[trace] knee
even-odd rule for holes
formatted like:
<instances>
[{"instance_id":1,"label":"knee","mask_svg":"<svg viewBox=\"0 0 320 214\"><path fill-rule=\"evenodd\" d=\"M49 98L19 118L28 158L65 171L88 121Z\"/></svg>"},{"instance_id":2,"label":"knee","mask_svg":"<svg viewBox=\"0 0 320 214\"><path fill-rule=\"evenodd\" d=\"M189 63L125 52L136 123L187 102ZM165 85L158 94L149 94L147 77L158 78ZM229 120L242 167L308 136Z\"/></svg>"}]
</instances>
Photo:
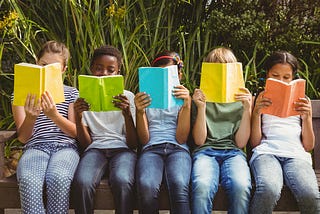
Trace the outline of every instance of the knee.
<instances>
[{"instance_id":1,"label":"knee","mask_svg":"<svg viewBox=\"0 0 320 214\"><path fill-rule=\"evenodd\" d=\"M126 177L117 177L110 180L110 182L111 188L115 190L115 191L126 192L131 192L133 190L134 186L134 178Z\"/></svg>"},{"instance_id":2,"label":"knee","mask_svg":"<svg viewBox=\"0 0 320 214\"><path fill-rule=\"evenodd\" d=\"M80 190L84 190L91 189L95 188L94 182L92 180L85 176L81 176L81 175L79 176L75 176L73 180L73 185L74 189Z\"/></svg>"},{"instance_id":3,"label":"knee","mask_svg":"<svg viewBox=\"0 0 320 214\"><path fill-rule=\"evenodd\" d=\"M62 176L58 174L51 174L47 176L46 182L48 187L52 186L57 189L60 189L69 188L70 185L72 180L73 179L68 176Z\"/></svg>"},{"instance_id":4,"label":"knee","mask_svg":"<svg viewBox=\"0 0 320 214\"><path fill-rule=\"evenodd\" d=\"M210 197L210 192L216 193L218 189L218 184L214 184L212 187L208 182L206 182L199 180L195 182L192 182L192 196L199 198L206 198Z\"/></svg>"},{"instance_id":5,"label":"knee","mask_svg":"<svg viewBox=\"0 0 320 214\"><path fill-rule=\"evenodd\" d=\"M270 196L272 198L276 198L280 197L282 187L282 183L277 182L271 179L267 179L269 180L264 180L257 183L256 184L256 192L259 193L260 193L266 196Z\"/></svg>"},{"instance_id":6,"label":"knee","mask_svg":"<svg viewBox=\"0 0 320 214\"><path fill-rule=\"evenodd\" d=\"M43 184L43 180L39 177L38 177L31 175L24 175L18 178L19 184L19 186L23 188L23 187L27 187L33 189L40 189L42 192Z\"/></svg>"},{"instance_id":7,"label":"knee","mask_svg":"<svg viewBox=\"0 0 320 214\"><path fill-rule=\"evenodd\" d=\"M155 182L150 182L147 178L146 180L141 180L137 182L137 189L140 196L140 197L147 198L157 198L160 191L160 185L153 183Z\"/></svg>"},{"instance_id":8,"label":"knee","mask_svg":"<svg viewBox=\"0 0 320 214\"><path fill-rule=\"evenodd\" d=\"M320 199L319 193L318 192L310 191L301 191L297 196L297 200L299 204L307 205L308 206L313 207L313 205L317 204Z\"/></svg>"},{"instance_id":9,"label":"knee","mask_svg":"<svg viewBox=\"0 0 320 214\"><path fill-rule=\"evenodd\" d=\"M250 193L252 188L251 182L250 180L246 180L242 179L243 180L237 180L233 181L232 188L234 192L241 193Z\"/></svg>"}]
</instances>

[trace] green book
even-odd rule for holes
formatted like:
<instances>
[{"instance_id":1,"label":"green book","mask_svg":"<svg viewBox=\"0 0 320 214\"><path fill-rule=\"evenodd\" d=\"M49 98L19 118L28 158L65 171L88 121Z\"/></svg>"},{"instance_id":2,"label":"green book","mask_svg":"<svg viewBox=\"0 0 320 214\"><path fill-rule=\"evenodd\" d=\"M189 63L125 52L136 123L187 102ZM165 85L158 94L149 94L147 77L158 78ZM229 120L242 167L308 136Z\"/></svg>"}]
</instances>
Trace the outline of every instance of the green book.
<instances>
[{"instance_id":1,"label":"green book","mask_svg":"<svg viewBox=\"0 0 320 214\"><path fill-rule=\"evenodd\" d=\"M83 75L78 75L79 87L79 91L80 97L85 99L90 105L90 111L100 112L101 111L120 111L120 109L114 106L113 102L114 98L113 97L120 94L123 94L124 88L124 80L122 75L99 76Z\"/></svg>"}]
</instances>

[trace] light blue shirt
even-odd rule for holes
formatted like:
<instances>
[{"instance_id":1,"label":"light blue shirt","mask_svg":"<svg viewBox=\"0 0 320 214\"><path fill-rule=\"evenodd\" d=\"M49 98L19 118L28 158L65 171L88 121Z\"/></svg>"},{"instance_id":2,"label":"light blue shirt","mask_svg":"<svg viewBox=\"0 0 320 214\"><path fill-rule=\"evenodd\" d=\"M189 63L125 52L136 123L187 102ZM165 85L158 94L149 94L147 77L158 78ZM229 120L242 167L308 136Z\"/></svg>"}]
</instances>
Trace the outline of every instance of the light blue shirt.
<instances>
[{"instance_id":1,"label":"light blue shirt","mask_svg":"<svg viewBox=\"0 0 320 214\"><path fill-rule=\"evenodd\" d=\"M188 151L189 151L186 142L182 144L179 144L176 139L176 133L178 114L181 107L182 106L176 106L169 109L167 109L147 108L146 111L149 127L149 135L150 137L149 142L142 148L144 149L152 145L155 145L165 143L169 143L174 144L180 146Z\"/></svg>"}]
</instances>

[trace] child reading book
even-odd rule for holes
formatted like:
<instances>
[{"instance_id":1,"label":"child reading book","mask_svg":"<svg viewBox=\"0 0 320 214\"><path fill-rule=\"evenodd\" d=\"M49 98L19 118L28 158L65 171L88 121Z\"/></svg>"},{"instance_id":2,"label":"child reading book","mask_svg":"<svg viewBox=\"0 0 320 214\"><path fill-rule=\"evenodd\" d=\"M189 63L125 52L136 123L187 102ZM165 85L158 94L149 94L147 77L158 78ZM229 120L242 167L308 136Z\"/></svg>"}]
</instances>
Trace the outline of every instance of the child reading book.
<instances>
[{"instance_id":1,"label":"child reading book","mask_svg":"<svg viewBox=\"0 0 320 214\"><path fill-rule=\"evenodd\" d=\"M107 174L114 200L116 213L128 214L133 212L134 204L134 179L136 160L136 154L134 150L137 145L137 137L135 125L135 116L134 95L131 91L124 90L123 94L115 95L113 103L120 111L102 111L100 112L90 111L90 106L83 98L79 98L75 103L74 107L76 116L77 138L84 153L83 153L74 178L74 184L75 214L82 214L93 213L95 189L99 184L102 177ZM122 64L122 54L118 49L112 46L104 46L95 49L91 60L90 69L94 76L104 76L119 75Z\"/></svg>"},{"instance_id":2,"label":"child reading book","mask_svg":"<svg viewBox=\"0 0 320 214\"><path fill-rule=\"evenodd\" d=\"M122 109L115 107L113 101L115 96L119 94L124 94L124 80L122 75L112 75L102 76L82 75L78 75L79 85L79 89L80 97L85 99L89 103L90 107L90 111L116 111L116 110L120 111Z\"/></svg>"},{"instance_id":3,"label":"child reading book","mask_svg":"<svg viewBox=\"0 0 320 214\"><path fill-rule=\"evenodd\" d=\"M191 99L188 89L181 85L177 85L172 92L175 97L184 101L182 106L176 105L171 108L164 109L156 108L147 108L152 102L148 94L141 92L137 93L135 97L137 129L139 139L142 146L142 150L136 166L136 178L139 207L140 213L159 213L159 199L160 187L163 182L166 184L169 194L170 208L171 213L184 214L190 213L189 202L189 186L191 167L191 160L187 144L186 143L190 128L190 113ZM170 51L164 51L157 55L150 65L153 67L164 67L174 65L178 66L178 74L181 79L182 75L181 71L183 64L178 54Z\"/></svg>"},{"instance_id":4,"label":"child reading book","mask_svg":"<svg viewBox=\"0 0 320 214\"><path fill-rule=\"evenodd\" d=\"M17 170L17 178L19 185L20 196L22 213L32 213L36 214L43 213L68 213L69 205L69 195L71 182L79 160L76 141L76 129L73 108L73 104L78 96L78 92L74 87L64 86L64 93L65 101L58 104L54 104L51 94L47 91L42 94L40 98L36 98L36 94L30 94L26 97L25 106L12 106L13 115L17 130L19 141L25 144L23 154L19 162ZM64 44L54 41L50 41L44 44L37 56L37 64L43 66L53 63L61 63L61 73L66 71L69 56L69 52ZM47 202L43 201L44 185Z\"/></svg>"},{"instance_id":5,"label":"child reading book","mask_svg":"<svg viewBox=\"0 0 320 214\"><path fill-rule=\"evenodd\" d=\"M310 151L313 149L315 141L312 124L312 112L311 103L308 98L303 96L294 102L294 109L300 114L284 118L268 114L263 114L262 110L273 104L273 100L265 96L265 92L261 92L256 99L252 117L251 145L254 149L250 164L255 180L256 188L252 201L250 209L250 213L272 213L273 210L280 196L282 187L284 183L290 188L298 203L301 213L319 213L319 193L316 176L312 167L312 163ZM298 60L291 54L284 51L274 52L265 62L266 77L276 79L288 83L292 82L298 71Z\"/></svg>"},{"instance_id":6,"label":"child reading book","mask_svg":"<svg viewBox=\"0 0 320 214\"><path fill-rule=\"evenodd\" d=\"M252 99L251 93L245 88L240 88L241 92L234 95L236 102L226 103L220 103L206 102L206 97L200 89L195 89L193 96L192 115L192 134L196 148L194 150L192 155L193 165L191 179L192 192L191 193L191 202L192 213L197 214L208 214L212 212L213 200L220 182L226 191L229 205L228 213L248 213L251 193L251 177L245 154L242 150L246 145L249 139L250 133L250 126ZM238 61L230 49L222 47L213 50L209 53L205 61L207 62L226 63L233 63Z\"/></svg>"},{"instance_id":7,"label":"child reading book","mask_svg":"<svg viewBox=\"0 0 320 214\"><path fill-rule=\"evenodd\" d=\"M264 97L268 98L273 101L271 105L261 110L261 113L274 115L280 117L287 117L297 115L299 115L299 112L295 110L294 102L301 98L305 96L305 79L297 79L293 80L288 83L277 79L272 78L268 78L266 81L265 88Z\"/></svg>"},{"instance_id":8,"label":"child reading book","mask_svg":"<svg viewBox=\"0 0 320 214\"><path fill-rule=\"evenodd\" d=\"M172 91L176 85L180 85L179 77L178 73L178 69L176 65L170 65L172 66L160 67L140 67L138 76L139 78L139 92L145 92L150 95L152 102L147 108L160 108L165 109L170 108L176 105L182 105L184 101L173 96Z\"/></svg>"},{"instance_id":9,"label":"child reading book","mask_svg":"<svg viewBox=\"0 0 320 214\"><path fill-rule=\"evenodd\" d=\"M234 95L237 93L241 93L241 88L245 87L244 79L243 76L242 63L238 62L232 63L223 63L203 62L202 64L201 71L200 88L206 97L207 102L225 103L236 102Z\"/></svg>"}]
</instances>

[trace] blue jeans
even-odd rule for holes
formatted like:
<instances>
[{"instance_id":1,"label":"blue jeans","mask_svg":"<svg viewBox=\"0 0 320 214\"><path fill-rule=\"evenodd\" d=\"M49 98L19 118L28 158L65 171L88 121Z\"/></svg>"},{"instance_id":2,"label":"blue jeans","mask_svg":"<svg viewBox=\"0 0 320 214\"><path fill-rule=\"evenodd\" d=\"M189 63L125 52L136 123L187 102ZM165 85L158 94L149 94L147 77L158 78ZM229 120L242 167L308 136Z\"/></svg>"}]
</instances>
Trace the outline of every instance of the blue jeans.
<instances>
[{"instance_id":1,"label":"blue jeans","mask_svg":"<svg viewBox=\"0 0 320 214\"><path fill-rule=\"evenodd\" d=\"M90 149L83 154L74 177L73 188L73 193L75 205L75 213L80 214L88 214L93 213L94 207L94 199L96 188L99 184L103 176L107 171L109 176L108 180L110 185L114 200L116 213L122 213L124 214L133 213L134 197L134 177L136 161L136 153L129 149L123 148L117 149Z\"/></svg>"},{"instance_id":2,"label":"blue jeans","mask_svg":"<svg viewBox=\"0 0 320 214\"><path fill-rule=\"evenodd\" d=\"M191 178L192 191L191 195L192 201L191 205L193 214L211 214L213 205L213 199L218 189L219 184L220 182L225 190L228 197L228 205L229 203L228 213L240 213L247 214L249 210L249 205L251 193L251 177L250 172L245 155L243 154L241 150L236 149L224 150L220 150L209 148L207 149L201 150L195 153L193 157L193 166Z\"/></svg>"},{"instance_id":3,"label":"blue jeans","mask_svg":"<svg viewBox=\"0 0 320 214\"><path fill-rule=\"evenodd\" d=\"M35 214L63 214L68 213L69 205L70 188L74 173L76 169L79 159L78 153L74 147L68 144L49 142L51 143L42 143L42 145L38 147L29 148L25 150L19 162L17 170L17 179L19 183L19 187L22 213ZM46 187L47 207L45 208L43 200L43 194L44 186Z\"/></svg>"},{"instance_id":4,"label":"blue jeans","mask_svg":"<svg viewBox=\"0 0 320 214\"><path fill-rule=\"evenodd\" d=\"M297 159L276 157L275 155L263 154L254 159L251 165L252 172L255 178L256 188L252 201L250 209L250 213L257 214L262 213L264 214L271 213L281 195L281 190L284 182L290 188L298 203L301 213L310 214L320 213L319 206L319 192L316 177L311 165L305 161Z\"/></svg>"},{"instance_id":5,"label":"blue jeans","mask_svg":"<svg viewBox=\"0 0 320 214\"><path fill-rule=\"evenodd\" d=\"M145 214L153 214L159 212L159 206L158 201L161 183L163 179L167 187L169 193L170 209L171 213L176 214L185 214L190 213L189 192L189 187L191 168L191 158L189 152L177 145L167 143L151 146L143 150L141 155L138 160L136 171L136 178L140 213Z\"/></svg>"}]
</instances>

